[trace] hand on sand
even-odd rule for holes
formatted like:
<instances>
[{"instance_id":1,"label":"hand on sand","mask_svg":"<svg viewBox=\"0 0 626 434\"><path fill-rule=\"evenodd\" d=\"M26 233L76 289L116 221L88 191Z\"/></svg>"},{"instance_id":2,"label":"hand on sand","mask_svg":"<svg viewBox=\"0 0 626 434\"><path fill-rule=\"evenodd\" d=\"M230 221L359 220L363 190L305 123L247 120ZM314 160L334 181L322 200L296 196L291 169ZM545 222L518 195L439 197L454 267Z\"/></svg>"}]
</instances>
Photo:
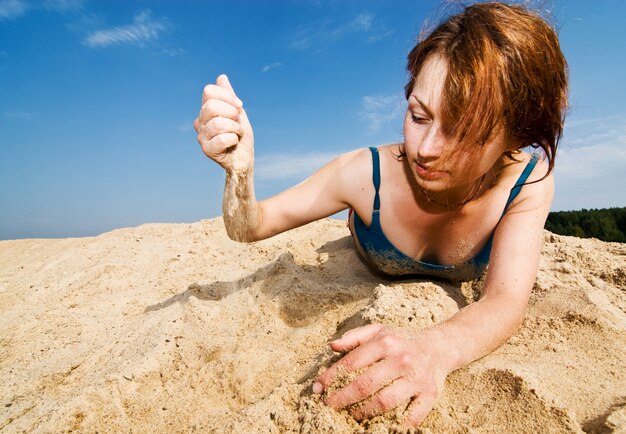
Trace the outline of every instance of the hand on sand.
<instances>
[{"instance_id":1,"label":"hand on sand","mask_svg":"<svg viewBox=\"0 0 626 434\"><path fill-rule=\"evenodd\" d=\"M205 155L215 161L227 170L249 170L253 168L254 153L252 128L244 110L242 101L237 97L226 75L220 75L217 79L215 84L208 84L203 91L201 111L194 123L194 128L198 134L197 138Z\"/></svg>"},{"instance_id":2,"label":"hand on sand","mask_svg":"<svg viewBox=\"0 0 626 434\"><path fill-rule=\"evenodd\" d=\"M321 393L333 383L339 375L361 370L364 371L346 386L330 394L325 398L325 403L338 410L348 407L350 414L357 420L373 417L411 401L405 411L405 425L413 427L421 423L433 407L436 397L442 389L448 372L441 367L448 361L440 360L442 352L435 345L442 345L423 333L395 327L377 324L373 324L351 330L329 344L334 351L349 352L322 374L312 388L314 392Z\"/></svg>"}]
</instances>

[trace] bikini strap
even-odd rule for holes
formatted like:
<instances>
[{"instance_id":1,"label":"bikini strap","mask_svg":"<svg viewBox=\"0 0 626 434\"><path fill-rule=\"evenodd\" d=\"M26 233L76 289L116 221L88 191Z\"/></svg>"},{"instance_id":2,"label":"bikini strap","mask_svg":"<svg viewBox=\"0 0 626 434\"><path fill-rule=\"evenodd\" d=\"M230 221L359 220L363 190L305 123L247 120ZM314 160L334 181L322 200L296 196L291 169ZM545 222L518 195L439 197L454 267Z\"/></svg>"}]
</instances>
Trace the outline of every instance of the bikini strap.
<instances>
[{"instance_id":1,"label":"bikini strap","mask_svg":"<svg viewBox=\"0 0 626 434\"><path fill-rule=\"evenodd\" d=\"M537 163L539 158L539 154L533 153L529 161L521 174L517 180L514 186L511 190L505 207L503 212L503 216L506 211L508 207L519 194L523 186L528 178L532 172Z\"/></svg>"},{"instance_id":2,"label":"bikini strap","mask_svg":"<svg viewBox=\"0 0 626 434\"><path fill-rule=\"evenodd\" d=\"M375 189L375 195L374 202L373 211L378 211L380 208L380 199L379 195L380 179L380 165L378 149L375 147L369 147L372 154L373 174L373 182Z\"/></svg>"}]
</instances>

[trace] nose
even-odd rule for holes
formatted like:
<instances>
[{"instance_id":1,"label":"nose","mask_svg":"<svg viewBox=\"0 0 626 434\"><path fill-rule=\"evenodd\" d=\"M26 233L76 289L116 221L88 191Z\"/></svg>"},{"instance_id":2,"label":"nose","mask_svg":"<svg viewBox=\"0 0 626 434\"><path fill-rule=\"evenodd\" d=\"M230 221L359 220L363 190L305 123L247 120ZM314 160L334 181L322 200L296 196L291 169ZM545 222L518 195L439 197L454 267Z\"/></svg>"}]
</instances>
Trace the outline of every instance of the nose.
<instances>
[{"instance_id":1,"label":"nose","mask_svg":"<svg viewBox=\"0 0 626 434\"><path fill-rule=\"evenodd\" d=\"M434 160L442 156L445 146L445 138L438 125L434 124L428 129L428 131L423 137L418 147L418 157L420 161L425 161Z\"/></svg>"}]
</instances>

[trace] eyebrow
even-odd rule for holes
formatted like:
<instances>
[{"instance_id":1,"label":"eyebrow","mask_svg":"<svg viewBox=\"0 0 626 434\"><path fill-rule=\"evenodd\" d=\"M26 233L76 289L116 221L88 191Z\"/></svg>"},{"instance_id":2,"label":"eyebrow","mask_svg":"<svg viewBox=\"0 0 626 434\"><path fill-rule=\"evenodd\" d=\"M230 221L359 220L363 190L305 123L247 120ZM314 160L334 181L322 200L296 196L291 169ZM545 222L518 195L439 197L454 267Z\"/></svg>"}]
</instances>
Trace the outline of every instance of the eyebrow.
<instances>
[{"instance_id":1,"label":"eyebrow","mask_svg":"<svg viewBox=\"0 0 626 434\"><path fill-rule=\"evenodd\" d=\"M413 94L411 94L409 98L411 98L412 97L422 108L427 114L428 116L432 118L434 117L433 114L432 110L416 96Z\"/></svg>"}]
</instances>

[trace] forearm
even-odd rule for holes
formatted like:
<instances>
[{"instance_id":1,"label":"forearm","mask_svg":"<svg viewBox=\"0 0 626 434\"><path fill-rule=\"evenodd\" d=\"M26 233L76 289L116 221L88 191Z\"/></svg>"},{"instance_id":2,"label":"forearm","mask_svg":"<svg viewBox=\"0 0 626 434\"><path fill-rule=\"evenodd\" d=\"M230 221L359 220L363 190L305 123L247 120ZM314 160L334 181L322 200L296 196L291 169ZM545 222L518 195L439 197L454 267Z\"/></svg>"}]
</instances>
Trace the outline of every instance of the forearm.
<instances>
[{"instance_id":1,"label":"forearm","mask_svg":"<svg viewBox=\"0 0 626 434\"><path fill-rule=\"evenodd\" d=\"M465 365L494 351L513 335L524 319L527 303L527 297L516 297L509 294L502 293L485 297L461 310L448 320L429 329L427 333L432 334L443 346L442 350L448 353L445 359L449 361L449 366L444 367L447 371L451 372Z\"/></svg>"},{"instance_id":2,"label":"forearm","mask_svg":"<svg viewBox=\"0 0 626 434\"><path fill-rule=\"evenodd\" d=\"M253 168L245 170L232 169L226 171L226 179L223 200L223 215L225 227L228 235L232 240L243 242L250 242L258 239L257 233L260 228L262 220L261 208L255 198L253 176Z\"/></svg>"}]
</instances>

